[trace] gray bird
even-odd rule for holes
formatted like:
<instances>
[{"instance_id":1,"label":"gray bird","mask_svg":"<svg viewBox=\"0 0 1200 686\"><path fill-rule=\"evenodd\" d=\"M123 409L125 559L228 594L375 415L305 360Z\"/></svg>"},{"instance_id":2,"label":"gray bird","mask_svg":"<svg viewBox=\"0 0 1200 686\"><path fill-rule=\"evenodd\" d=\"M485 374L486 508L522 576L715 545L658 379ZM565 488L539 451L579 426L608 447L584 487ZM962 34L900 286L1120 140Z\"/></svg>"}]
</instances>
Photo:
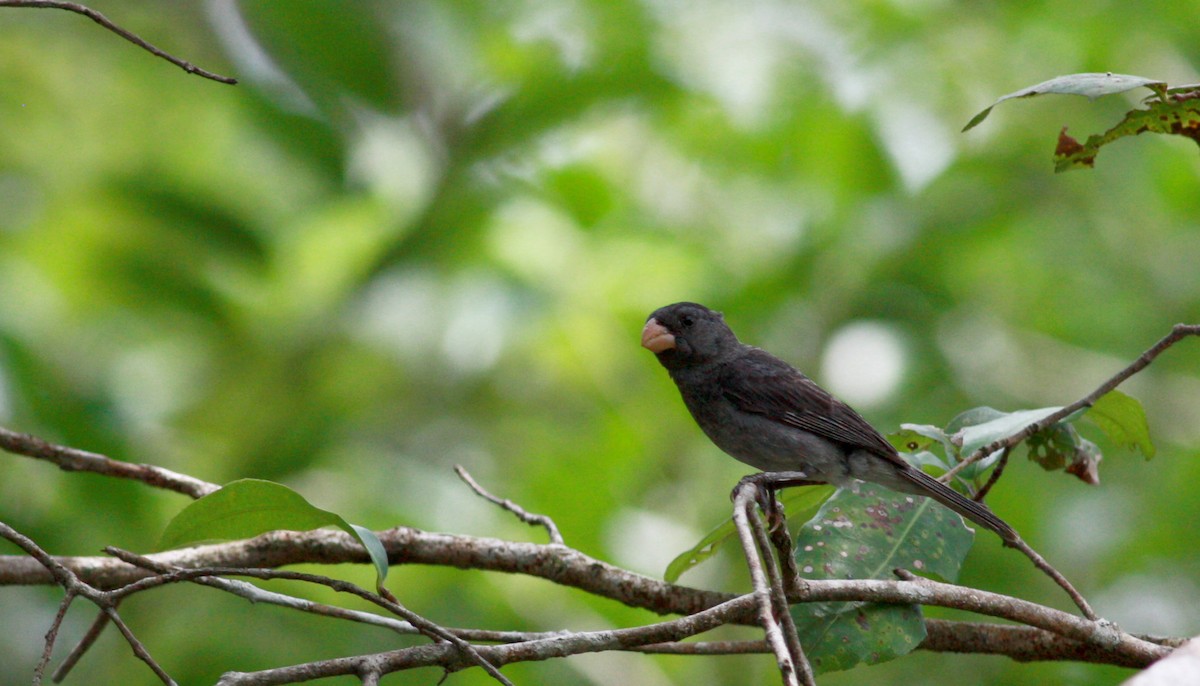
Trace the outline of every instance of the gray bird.
<instances>
[{"instance_id":1,"label":"gray bird","mask_svg":"<svg viewBox=\"0 0 1200 686\"><path fill-rule=\"evenodd\" d=\"M654 353L676 384L689 411L704 433L725 453L764 472L801 471L812 481L844 486L856 479L875 483L895 491L929 497L1009 541L1020 540L1016 532L986 506L968 498L907 463L887 440L853 409L830 394L798 370L761 349L740 343L719 313L695 303L683 302L660 308L649 317L642 332L642 345Z\"/></svg>"}]
</instances>

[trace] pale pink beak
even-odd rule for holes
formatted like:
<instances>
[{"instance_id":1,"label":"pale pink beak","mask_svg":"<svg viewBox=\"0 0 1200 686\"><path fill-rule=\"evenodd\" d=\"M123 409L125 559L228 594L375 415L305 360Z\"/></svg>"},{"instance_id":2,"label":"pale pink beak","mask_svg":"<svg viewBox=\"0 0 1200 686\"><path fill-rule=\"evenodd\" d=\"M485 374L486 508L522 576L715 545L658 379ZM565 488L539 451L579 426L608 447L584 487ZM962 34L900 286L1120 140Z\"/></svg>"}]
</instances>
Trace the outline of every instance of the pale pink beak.
<instances>
[{"instance_id":1,"label":"pale pink beak","mask_svg":"<svg viewBox=\"0 0 1200 686\"><path fill-rule=\"evenodd\" d=\"M656 354L675 347L675 337L661 324L656 319L651 318L646 324L642 332L641 341L641 345Z\"/></svg>"}]
</instances>

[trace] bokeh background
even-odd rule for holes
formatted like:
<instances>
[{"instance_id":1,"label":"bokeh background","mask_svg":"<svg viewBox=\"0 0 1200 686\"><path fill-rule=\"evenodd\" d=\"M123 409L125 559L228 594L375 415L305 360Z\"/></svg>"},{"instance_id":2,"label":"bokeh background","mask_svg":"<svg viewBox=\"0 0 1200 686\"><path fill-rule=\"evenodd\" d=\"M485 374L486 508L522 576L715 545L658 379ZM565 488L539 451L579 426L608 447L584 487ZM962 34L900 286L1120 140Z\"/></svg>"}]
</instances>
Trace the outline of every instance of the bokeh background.
<instances>
[{"instance_id":1,"label":"bokeh background","mask_svg":"<svg viewBox=\"0 0 1200 686\"><path fill-rule=\"evenodd\" d=\"M450 471L459 462L492 491L554 518L572 547L658 578L668 561L728 515L728 490L746 470L717 451L692 424L666 375L637 341L647 313L684 298L722 309L741 337L794 362L888 431L905 422L940 424L978 404L1006 410L1062 404L1080 397L1182 321L1200 322L1200 157L1187 140L1144 136L1104 148L1094 170L1054 176L1050 156L1060 126L1080 137L1108 128L1142 93L1099 99L1052 97L1006 103L969 135L958 129L997 96L1064 73L1113 70L1187 84L1200 80L1200 26L1189 3L763 2L587 0L502 2L96 2L92 6L172 54L243 81L235 88L192 77L68 12L0 9L0 423L17 431L222 482L246 476L280 480L354 522L543 541L543 536L469 494ZM1152 462L1107 444L1097 488L1016 458L990 502L1110 617L1129 630L1188 636L1200 632L1195 484L1200 481L1200 343L1185 340L1125 388L1146 403L1159 454ZM181 683L211 683L223 669L254 669L396 647L393 635L247 603L201 588L176 588L138 597L121 609L152 652ZM95 555L104 544L148 552L183 497L0 454L0 517L57 555ZM395 568L390 586L407 605L448 626L541 630L632 626L652 616L536 580L437 568ZM605 654L505 668L516 683L778 683L769 656L694 658ZM1114 684L1130 674L1115 668L919 653L889 664L823 677L824 684L968 684ZM0 683L27 683L61 591L0 588ZM961 581L1069 609L1065 597L1020 556L981 535ZM153 677L111 630L71 676L75 683L153 683ZM727 555L683 576L683 583L731 591L745 588L738 558ZM68 647L93 617L82 605L72 610L61 644ZM387 678L392 683L435 683L432 670ZM368 568L319 570L370 584ZM450 676L450 684L490 683L478 671Z\"/></svg>"}]
</instances>

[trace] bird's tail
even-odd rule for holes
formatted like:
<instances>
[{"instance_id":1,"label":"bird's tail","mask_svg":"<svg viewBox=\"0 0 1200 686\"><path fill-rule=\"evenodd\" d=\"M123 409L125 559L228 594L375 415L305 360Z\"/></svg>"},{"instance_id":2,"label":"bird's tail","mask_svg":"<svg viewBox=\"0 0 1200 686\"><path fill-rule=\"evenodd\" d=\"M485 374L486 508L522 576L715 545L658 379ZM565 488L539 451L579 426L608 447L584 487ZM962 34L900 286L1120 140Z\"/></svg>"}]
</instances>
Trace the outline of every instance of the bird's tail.
<instances>
[{"instance_id":1,"label":"bird's tail","mask_svg":"<svg viewBox=\"0 0 1200 686\"><path fill-rule=\"evenodd\" d=\"M967 497L918 469L910 468L898 470L901 477L915 487L914 492L930 497L973 522L993 531L1006 541L1011 542L1019 540L1019 536L1015 530L983 504Z\"/></svg>"}]
</instances>

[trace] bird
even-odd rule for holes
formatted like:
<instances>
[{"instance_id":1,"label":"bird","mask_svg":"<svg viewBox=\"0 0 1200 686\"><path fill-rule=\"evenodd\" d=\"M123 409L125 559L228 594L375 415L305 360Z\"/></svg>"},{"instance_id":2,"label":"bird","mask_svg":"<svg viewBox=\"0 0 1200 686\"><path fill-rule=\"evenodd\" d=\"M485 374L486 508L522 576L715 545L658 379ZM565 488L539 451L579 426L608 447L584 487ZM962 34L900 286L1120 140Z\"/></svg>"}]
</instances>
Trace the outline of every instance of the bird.
<instances>
[{"instance_id":1,"label":"bird","mask_svg":"<svg viewBox=\"0 0 1200 686\"><path fill-rule=\"evenodd\" d=\"M654 353L675 383L694 420L713 443L730 456L763 472L804 472L805 482L848 486L859 480L878 484L895 491L930 498L1001 537L1007 544L1021 540L1014 529L985 505L972 500L905 461L896 449L861 415L792 366L760 348L741 343L719 313L695 302L680 302L659 308L648 317L641 334L641 345Z\"/></svg>"}]
</instances>

